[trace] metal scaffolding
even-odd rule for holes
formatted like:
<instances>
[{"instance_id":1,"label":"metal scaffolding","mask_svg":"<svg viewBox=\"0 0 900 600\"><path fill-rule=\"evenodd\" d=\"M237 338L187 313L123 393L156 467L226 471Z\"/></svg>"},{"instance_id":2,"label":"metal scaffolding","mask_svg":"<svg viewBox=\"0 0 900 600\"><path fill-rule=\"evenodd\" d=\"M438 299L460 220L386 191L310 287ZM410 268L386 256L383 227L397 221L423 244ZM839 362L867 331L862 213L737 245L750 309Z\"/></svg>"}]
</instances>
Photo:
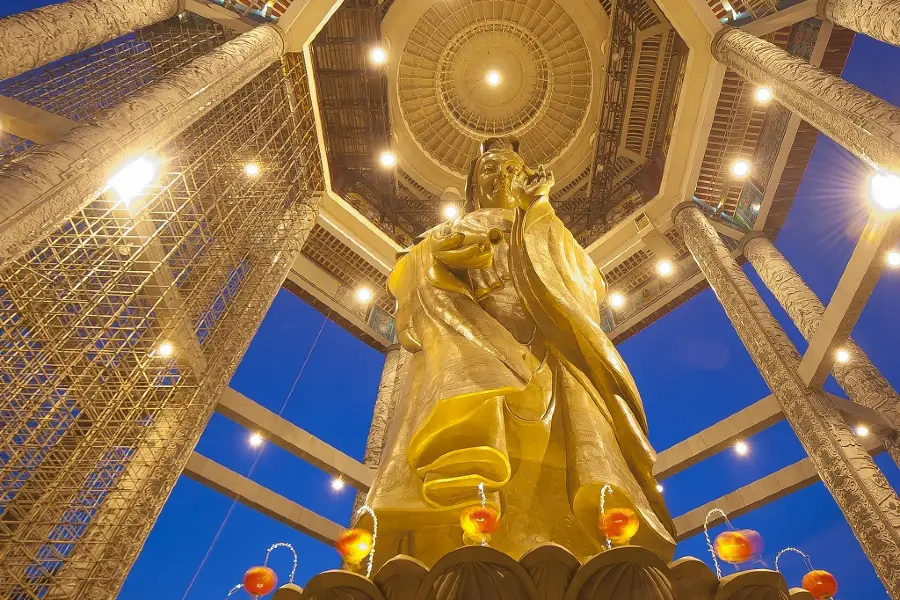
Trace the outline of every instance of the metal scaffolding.
<instances>
[{"instance_id":1,"label":"metal scaffolding","mask_svg":"<svg viewBox=\"0 0 900 600\"><path fill-rule=\"evenodd\" d=\"M159 152L164 161L160 178L128 206L106 194L96 199L0 274L0 598L109 598L116 594L243 353L315 221L323 179L303 57L289 54L209 112ZM42 108L73 119L92 98L122 97L123 81L143 85L170 69L208 51L210 43L224 40L222 33L200 39L190 33L180 49L170 41L160 46L171 50L143 62L126 52L112 61L76 61L83 73L79 82L57 81L57 92L43 92L16 84L25 102L49 98ZM65 95L64 89L81 90L90 79L89 94ZM245 172L248 162L260 166L258 176ZM48 85L46 76L29 80Z\"/></svg>"}]
</instances>

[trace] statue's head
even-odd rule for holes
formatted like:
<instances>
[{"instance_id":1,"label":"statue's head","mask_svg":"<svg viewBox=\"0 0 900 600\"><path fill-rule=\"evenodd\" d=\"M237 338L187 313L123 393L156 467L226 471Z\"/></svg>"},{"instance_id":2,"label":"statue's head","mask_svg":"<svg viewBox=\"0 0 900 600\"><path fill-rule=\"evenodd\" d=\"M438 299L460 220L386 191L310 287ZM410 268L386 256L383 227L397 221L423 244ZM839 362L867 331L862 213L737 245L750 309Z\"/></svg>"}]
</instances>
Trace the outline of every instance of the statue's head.
<instances>
[{"instance_id":1,"label":"statue's head","mask_svg":"<svg viewBox=\"0 0 900 600\"><path fill-rule=\"evenodd\" d=\"M518 140L511 138L490 138L481 143L481 155L472 163L466 186L466 212L482 208L514 208L516 204L511 187L514 178L525 169L525 164L518 152L519 145Z\"/></svg>"}]
</instances>

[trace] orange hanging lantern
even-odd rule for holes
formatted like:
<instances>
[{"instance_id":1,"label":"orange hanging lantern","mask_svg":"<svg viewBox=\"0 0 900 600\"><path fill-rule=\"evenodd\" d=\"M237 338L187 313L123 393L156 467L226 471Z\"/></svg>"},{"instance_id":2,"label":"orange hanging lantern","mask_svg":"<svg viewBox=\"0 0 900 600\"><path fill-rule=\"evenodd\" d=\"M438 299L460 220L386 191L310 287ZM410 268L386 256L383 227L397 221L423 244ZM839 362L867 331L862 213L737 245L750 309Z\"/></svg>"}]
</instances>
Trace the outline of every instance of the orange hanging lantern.
<instances>
[{"instance_id":1,"label":"orange hanging lantern","mask_svg":"<svg viewBox=\"0 0 900 600\"><path fill-rule=\"evenodd\" d=\"M598 526L600 530L612 544L619 545L623 545L629 543L639 529L640 521L635 512L626 508L611 508L603 512L598 522Z\"/></svg>"},{"instance_id":2,"label":"orange hanging lantern","mask_svg":"<svg viewBox=\"0 0 900 600\"><path fill-rule=\"evenodd\" d=\"M460 525L465 533L472 538L478 538L495 532L499 526L500 517L498 511L491 507L485 506L472 506L462 510L460 516Z\"/></svg>"},{"instance_id":3,"label":"orange hanging lantern","mask_svg":"<svg viewBox=\"0 0 900 600\"><path fill-rule=\"evenodd\" d=\"M264 566L257 566L251 568L245 572L242 583L245 590L252 596L263 596L272 592L275 588L277 584L277 575L271 568Z\"/></svg>"},{"instance_id":4,"label":"orange hanging lantern","mask_svg":"<svg viewBox=\"0 0 900 600\"><path fill-rule=\"evenodd\" d=\"M346 563L353 565L359 565L369 554L372 548L373 540L372 534L366 530L357 528L344 531L339 538L337 542L337 548Z\"/></svg>"},{"instance_id":5,"label":"orange hanging lantern","mask_svg":"<svg viewBox=\"0 0 900 600\"><path fill-rule=\"evenodd\" d=\"M719 534L715 539L714 546L715 554L725 562L737 565L751 560L761 555L763 550L763 540L759 533L753 530L740 530L736 531L726 531Z\"/></svg>"},{"instance_id":6,"label":"orange hanging lantern","mask_svg":"<svg viewBox=\"0 0 900 600\"><path fill-rule=\"evenodd\" d=\"M809 592L816 600L824 600L833 598L837 591L837 582L835 577L829 572L822 570L812 570L803 577L802 584L802 588Z\"/></svg>"}]
</instances>

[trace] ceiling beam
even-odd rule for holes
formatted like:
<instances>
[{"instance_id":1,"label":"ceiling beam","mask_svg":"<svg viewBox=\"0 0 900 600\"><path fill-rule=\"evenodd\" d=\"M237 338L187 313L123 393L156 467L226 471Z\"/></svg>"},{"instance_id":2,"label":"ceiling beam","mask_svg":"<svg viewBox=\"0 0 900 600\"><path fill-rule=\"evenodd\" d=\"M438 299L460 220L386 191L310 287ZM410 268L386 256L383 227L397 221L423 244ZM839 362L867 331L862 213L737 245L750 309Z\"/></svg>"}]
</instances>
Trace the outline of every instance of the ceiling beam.
<instances>
[{"instance_id":1,"label":"ceiling beam","mask_svg":"<svg viewBox=\"0 0 900 600\"><path fill-rule=\"evenodd\" d=\"M76 122L44 110L5 96L0 96L0 129L17 136L34 142L41 145L47 145L58 140L76 125Z\"/></svg>"},{"instance_id":2,"label":"ceiling beam","mask_svg":"<svg viewBox=\"0 0 900 600\"><path fill-rule=\"evenodd\" d=\"M795 24L809 18L818 16L816 7L818 0L805 0L799 3L743 25L742 24L741 29L758 36L766 35Z\"/></svg>"},{"instance_id":3,"label":"ceiling beam","mask_svg":"<svg viewBox=\"0 0 900 600\"><path fill-rule=\"evenodd\" d=\"M244 33L251 30L256 24L248 20L243 19L234 12L223 7L223 6L202 0L185 0L185 9L200 16L217 23L228 29L232 30L238 33Z\"/></svg>"}]
</instances>

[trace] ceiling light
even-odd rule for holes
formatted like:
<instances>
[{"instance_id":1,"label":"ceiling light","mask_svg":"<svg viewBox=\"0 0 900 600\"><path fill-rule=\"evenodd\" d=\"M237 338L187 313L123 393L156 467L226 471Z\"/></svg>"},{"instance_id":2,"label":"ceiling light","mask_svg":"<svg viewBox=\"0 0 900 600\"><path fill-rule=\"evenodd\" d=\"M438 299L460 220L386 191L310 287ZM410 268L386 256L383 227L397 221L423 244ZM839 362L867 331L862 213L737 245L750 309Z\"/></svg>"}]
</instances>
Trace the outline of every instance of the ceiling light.
<instances>
[{"instance_id":1,"label":"ceiling light","mask_svg":"<svg viewBox=\"0 0 900 600\"><path fill-rule=\"evenodd\" d=\"M755 97L758 102L762 103L766 103L772 99L773 94L770 88L765 87L761 87L756 90Z\"/></svg>"},{"instance_id":2,"label":"ceiling light","mask_svg":"<svg viewBox=\"0 0 900 600\"><path fill-rule=\"evenodd\" d=\"M260 167L255 163L248 163L244 166L244 170L247 176L253 177L257 176L260 172Z\"/></svg>"},{"instance_id":3,"label":"ceiling light","mask_svg":"<svg viewBox=\"0 0 900 600\"><path fill-rule=\"evenodd\" d=\"M139 195L157 176L158 163L146 156L142 156L126 164L110 178L109 185L126 205L135 197Z\"/></svg>"},{"instance_id":4,"label":"ceiling light","mask_svg":"<svg viewBox=\"0 0 900 600\"><path fill-rule=\"evenodd\" d=\"M261 434L257 433L253 433L248 437L248 442L250 446L256 448L262 445L264 439Z\"/></svg>"},{"instance_id":5,"label":"ceiling light","mask_svg":"<svg viewBox=\"0 0 900 600\"><path fill-rule=\"evenodd\" d=\"M459 213L457 206L453 204L446 204L443 209L443 214L446 219L453 219L457 217Z\"/></svg>"},{"instance_id":6,"label":"ceiling light","mask_svg":"<svg viewBox=\"0 0 900 600\"><path fill-rule=\"evenodd\" d=\"M609 297L609 303L611 307L615 308L619 308L623 307L625 303L625 299L623 295L618 292L613 292Z\"/></svg>"},{"instance_id":7,"label":"ceiling light","mask_svg":"<svg viewBox=\"0 0 900 600\"><path fill-rule=\"evenodd\" d=\"M866 437L869 435L870 431L865 425L859 425L855 430L857 436L862 437Z\"/></svg>"},{"instance_id":8,"label":"ceiling light","mask_svg":"<svg viewBox=\"0 0 900 600\"><path fill-rule=\"evenodd\" d=\"M895 250L889 252L886 261L889 267L896 267L900 266L900 251Z\"/></svg>"},{"instance_id":9,"label":"ceiling light","mask_svg":"<svg viewBox=\"0 0 900 600\"><path fill-rule=\"evenodd\" d=\"M878 171L873 175L870 185L870 195L873 202L879 207L884 210L891 211L897 210L900 206L900 177L890 173L882 171Z\"/></svg>"},{"instance_id":10,"label":"ceiling light","mask_svg":"<svg viewBox=\"0 0 900 600\"><path fill-rule=\"evenodd\" d=\"M357 299L363 303L368 303L372 298L372 293L370 289L365 287L362 287L357 290L356 295Z\"/></svg>"},{"instance_id":11,"label":"ceiling light","mask_svg":"<svg viewBox=\"0 0 900 600\"><path fill-rule=\"evenodd\" d=\"M337 491L341 491L345 487L345 483L343 482L342 478L338 477L331 480L331 486L332 490Z\"/></svg>"},{"instance_id":12,"label":"ceiling light","mask_svg":"<svg viewBox=\"0 0 900 600\"><path fill-rule=\"evenodd\" d=\"M732 172L735 176L740 177L745 177L749 173L750 169L750 163L742 159L735 161L732 167Z\"/></svg>"},{"instance_id":13,"label":"ceiling light","mask_svg":"<svg viewBox=\"0 0 900 600\"><path fill-rule=\"evenodd\" d=\"M486 76L486 80L489 85L495 87L499 85L501 81L501 77L499 73L495 71L489 71Z\"/></svg>"},{"instance_id":14,"label":"ceiling light","mask_svg":"<svg viewBox=\"0 0 900 600\"><path fill-rule=\"evenodd\" d=\"M839 349L836 353L836 360L840 363L844 363L844 364L848 362L850 358L849 352L845 349Z\"/></svg>"},{"instance_id":15,"label":"ceiling light","mask_svg":"<svg viewBox=\"0 0 900 600\"><path fill-rule=\"evenodd\" d=\"M656 485L656 490L661 493L665 490L664 489L662 485L658 483Z\"/></svg>"},{"instance_id":16,"label":"ceiling light","mask_svg":"<svg viewBox=\"0 0 900 600\"><path fill-rule=\"evenodd\" d=\"M669 260L663 260L658 261L656 269L659 275L664 276L664 277L669 275L673 272L674 268L672 264Z\"/></svg>"},{"instance_id":17,"label":"ceiling light","mask_svg":"<svg viewBox=\"0 0 900 600\"><path fill-rule=\"evenodd\" d=\"M156 352L156 355L165 358L171 357L174 353L174 349L173 345L169 342L164 342L159 345Z\"/></svg>"},{"instance_id":18,"label":"ceiling light","mask_svg":"<svg viewBox=\"0 0 900 600\"><path fill-rule=\"evenodd\" d=\"M388 167L393 166L396 162L396 158L394 154L390 152L383 152L380 156L380 161L383 166Z\"/></svg>"},{"instance_id":19,"label":"ceiling light","mask_svg":"<svg viewBox=\"0 0 900 600\"><path fill-rule=\"evenodd\" d=\"M741 456L746 456L749 451L749 445L744 441L739 441L734 445L734 449L737 454Z\"/></svg>"},{"instance_id":20,"label":"ceiling light","mask_svg":"<svg viewBox=\"0 0 900 600\"><path fill-rule=\"evenodd\" d=\"M754 213L759 213L761 209L761 204L758 202L754 202L751 207Z\"/></svg>"},{"instance_id":21,"label":"ceiling light","mask_svg":"<svg viewBox=\"0 0 900 600\"><path fill-rule=\"evenodd\" d=\"M376 64L383 64L387 59L387 53L383 48L379 47L374 47L370 53L370 57L372 61Z\"/></svg>"}]
</instances>

